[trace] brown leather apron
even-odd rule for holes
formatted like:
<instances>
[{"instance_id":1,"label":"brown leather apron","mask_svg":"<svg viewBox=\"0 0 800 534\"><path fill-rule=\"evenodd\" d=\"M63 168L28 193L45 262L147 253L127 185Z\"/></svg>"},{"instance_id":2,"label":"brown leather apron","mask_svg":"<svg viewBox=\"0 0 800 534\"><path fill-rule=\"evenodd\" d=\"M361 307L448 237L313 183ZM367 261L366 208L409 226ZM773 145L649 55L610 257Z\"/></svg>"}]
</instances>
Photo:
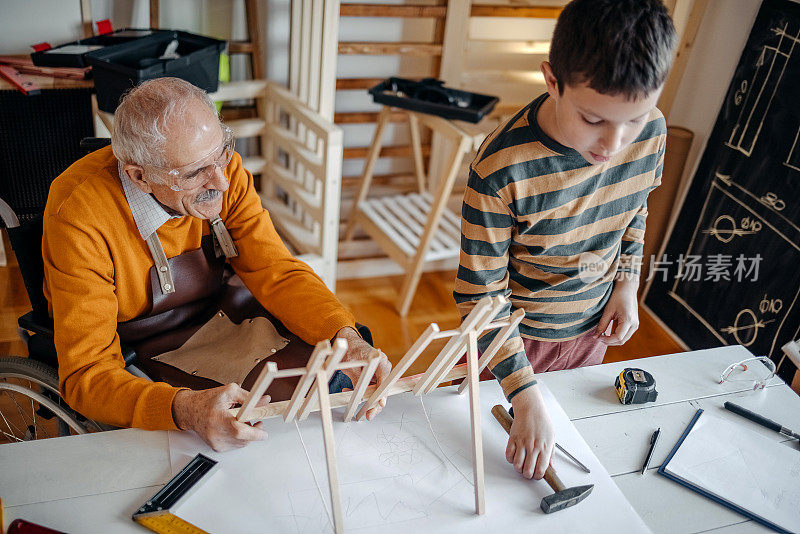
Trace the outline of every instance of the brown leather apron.
<instances>
[{"instance_id":1,"label":"brown leather apron","mask_svg":"<svg viewBox=\"0 0 800 534\"><path fill-rule=\"evenodd\" d=\"M195 376L153 359L157 355L176 349L182 345L221 309L236 324L254 317L265 317L272 322L279 334L289 340L289 345L255 365L249 372L242 385L246 390L250 388L267 361L275 361L280 369L305 366L313 348L287 329L263 308L232 270L223 257L217 257L212 237L203 236L201 248L167 259L174 283L174 291L165 293L161 289L161 283L155 266L149 270L151 308L146 313L134 319L119 323L117 329L122 343L136 351L137 356L135 364L154 380L194 389L206 389L219 386L218 382L199 376ZM295 377L275 380L268 390L273 400L288 400L300 378ZM220 357L224 359L226 351L237 351L235 339L221 341Z\"/></svg>"}]
</instances>

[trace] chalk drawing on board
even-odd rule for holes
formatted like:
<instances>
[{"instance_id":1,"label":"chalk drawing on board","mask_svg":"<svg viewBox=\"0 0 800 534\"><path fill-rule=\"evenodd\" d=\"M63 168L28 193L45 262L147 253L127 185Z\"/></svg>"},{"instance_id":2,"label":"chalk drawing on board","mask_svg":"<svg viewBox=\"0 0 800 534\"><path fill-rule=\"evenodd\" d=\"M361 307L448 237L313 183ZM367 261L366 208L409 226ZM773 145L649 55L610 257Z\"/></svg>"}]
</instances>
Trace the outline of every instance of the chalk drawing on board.
<instances>
[{"instance_id":1,"label":"chalk drawing on board","mask_svg":"<svg viewBox=\"0 0 800 534\"><path fill-rule=\"evenodd\" d=\"M767 192L766 194L760 197L759 201L766 206L771 209L777 212L783 211L786 206L785 202L781 199L773 192Z\"/></svg>"},{"instance_id":2,"label":"chalk drawing on board","mask_svg":"<svg viewBox=\"0 0 800 534\"><path fill-rule=\"evenodd\" d=\"M798 143L800 136L800 126L798 129L784 165L785 165L795 170L800 172L800 144Z\"/></svg>"},{"instance_id":3,"label":"chalk drawing on board","mask_svg":"<svg viewBox=\"0 0 800 534\"><path fill-rule=\"evenodd\" d=\"M759 329L765 327L767 323L775 321L771 320L764 321L758 318L754 312L750 308L746 308L739 311L736 317L733 325L720 329L721 333L729 334L733 336L737 343L746 347L752 345L757 339Z\"/></svg>"},{"instance_id":4,"label":"chalk drawing on board","mask_svg":"<svg viewBox=\"0 0 800 534\"><path fill-rule=\"evenodd\" d=\"M716 181L723 183L730 187L734 187L754 200L762 204L772 211L785 223L800 233L800 226L780 212L785 209L786 205L785 201L779 198L776 194L769 192L759 197L740 184L734 181L730 175L723 174L716 170L715 175Z\"/></svg>"},{"instance_id":5,"label":"chalk drawing on board","mask_svg":"<svg viewBox=\"0 0 800 534\"><path fill-rule=\"evenodd\" d=\"M734 96L734 104L741 107L737 120L725 145L748 156L752 154L775 94L784 74L786 67L796 45L800 40L800 30L793 36L787 33L788 23L781 28L771 29L778 39L777 45L773 46L764 45L755 66L756 70L750 83L741 83L740 89Z\"/></svg>"},{"instance_id":6,"label":"chalk drawing on board","mask_svg":"<svg viewBox=\"0 0 800 534\"><path fill-rule=\"evenodd\" d=\"M800 245L792 240L770 223L764 220L750 207L721 186L720 182L730 185L734 185L753 199L760 200L751 193L731 180L715 180L711 184L684 256L688 257L694 249L698 235L703 232L701 226L713 195L715 191L720 192L736 203L750 212L753 221L757 220L775 233L796 251L800 252ZM678 293L678 287L682 280L680 269L671 288L666 295L674 300L685 309L716 338L724 345L730 345L728 340ZM779 326L772 338L768 354L772 355L776 348L780 334L786 321L800 298L800 286L795 293L791 303L784 312L781 301L782 317L767 321L780 320ZM729 325L724 329L732 329L729 333L733 334L735 332L751 344L755 342L755 335L751 340L740 327L735 320L733 325ZM752 329L757 333L756 324L760 322L758 329L763 328L767 323L756 318L747 330ZM800 327L795 333L794 340L800 335ZM717 172L717 178L728 177ZM738 318L740 323L746 318Z\"/></svg>"},{"instance_id":7,"label":"chalk drawing on board","mask_svg":"<svg viewBox=\"0 0 800 534\"><path fill-rule=\"evenodd\" d=\"M762 227L760 222L752 220L748 217L743 219L740 226L737 226L737 222L729 215L722 215L718 217L710 228L703 230L703 233L711 235L723 243L729 243L736 237L758 233Z\"/></svg>"}]
</instances>

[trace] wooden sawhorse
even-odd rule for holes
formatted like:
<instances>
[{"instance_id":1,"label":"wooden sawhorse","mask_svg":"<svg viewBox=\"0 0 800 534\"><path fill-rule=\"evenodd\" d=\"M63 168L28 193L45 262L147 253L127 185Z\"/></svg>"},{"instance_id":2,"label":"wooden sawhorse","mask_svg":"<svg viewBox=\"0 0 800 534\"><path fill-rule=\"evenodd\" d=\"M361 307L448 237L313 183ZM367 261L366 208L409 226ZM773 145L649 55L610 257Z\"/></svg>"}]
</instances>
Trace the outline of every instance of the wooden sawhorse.
<instances>
[{"instance_id":1,"label":"wooden sawhorse","mask_svg":"<svg viewBox=\"0 0 800 534\"><path fill-rule=\"evenodd\" d=\"M405 275L397 310L402 317L407 315L425 263L458 257L460 252L460 218L447 208L447 202L466 154L478 148L488 133L481 126L410 111L384 106L379 115L376 130L368 153L358 191L345 232L344 241L352 239L355 226L359 225L395 261L404 268ZM393 110L404 112L408 117L418 192L367 199L374 171L374 166L380 153L384 129ZM423 161L420 130L420 124L443 136L452 146L445 161L443 175L431 183L436 189L431 192Z\"/></svg>"}]
</instances>

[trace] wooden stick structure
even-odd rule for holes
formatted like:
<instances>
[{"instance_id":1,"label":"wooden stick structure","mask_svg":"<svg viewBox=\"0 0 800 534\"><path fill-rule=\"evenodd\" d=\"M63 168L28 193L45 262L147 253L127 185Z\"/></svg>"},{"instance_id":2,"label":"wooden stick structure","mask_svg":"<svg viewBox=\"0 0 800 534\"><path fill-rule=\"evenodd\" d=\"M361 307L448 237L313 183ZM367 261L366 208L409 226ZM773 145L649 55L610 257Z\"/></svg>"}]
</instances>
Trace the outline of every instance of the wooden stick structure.
<instances>
[{"instance_id":1,"label":"wooden stick structure","mask_svg":"<svg viewBox=\"0 0 800 534\"><path fill-rule=\"evenodd\" d=\"M458 389L458 394L469 388L469 394L475 501L475 514L485 514L484 473L478 376L525 316L524 310L517 310L508 317L495 320L509 302L504 296L487 296L479 301L456 329L443 331L433 322L413 344L380 385L370 385L380 361L380 350L374 349L367 360L344 360L348 345L341 339L336 339L332 347L326 339L317 344L305 368L278 370L274 362L268 362L255 382L248 398L239 410L232 408L231 412L239 421L254 421L282 415L286 423L295 418L302 421L313 411L320 411L335 533L344 532L344 526L339 489L331 411L333 407L346 406L344 421L360 420L385 397L410 391L419 396L428 393L442 383L466 377ZM274 379L299 375L300 380L289 400L256 406ZM401 377L433 341L450 338L423 374L407 377ZM328 384L335 371L361 368L361 373L352 391L329 394ZM484 332L499 329L498 333L483 355L479 356L477 340ZM457 365L458 360L466 353L467 365Z\"/></svg>"}]
</instances>

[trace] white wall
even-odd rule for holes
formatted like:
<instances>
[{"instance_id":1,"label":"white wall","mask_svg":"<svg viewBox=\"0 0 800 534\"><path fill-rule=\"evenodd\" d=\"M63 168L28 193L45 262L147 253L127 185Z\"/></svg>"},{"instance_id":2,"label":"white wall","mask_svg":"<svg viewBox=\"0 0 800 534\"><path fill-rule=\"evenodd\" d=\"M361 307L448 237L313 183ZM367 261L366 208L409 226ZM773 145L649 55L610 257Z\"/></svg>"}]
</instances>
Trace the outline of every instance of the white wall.
<instances>
[{"instance_id":1,"label":"white wall","mask_svg":"<svg viewBox=\"0 0 800 534\"><path fill-rule=\"evenodd\" d=\"M760 0L710 0L700 26L696 40L669 116L668 124L687 128L694 132L695 137L687 160L683 182L687 183L687 177L693 176L712 129L761 3Z\"/></svg>"}]
</instances>

